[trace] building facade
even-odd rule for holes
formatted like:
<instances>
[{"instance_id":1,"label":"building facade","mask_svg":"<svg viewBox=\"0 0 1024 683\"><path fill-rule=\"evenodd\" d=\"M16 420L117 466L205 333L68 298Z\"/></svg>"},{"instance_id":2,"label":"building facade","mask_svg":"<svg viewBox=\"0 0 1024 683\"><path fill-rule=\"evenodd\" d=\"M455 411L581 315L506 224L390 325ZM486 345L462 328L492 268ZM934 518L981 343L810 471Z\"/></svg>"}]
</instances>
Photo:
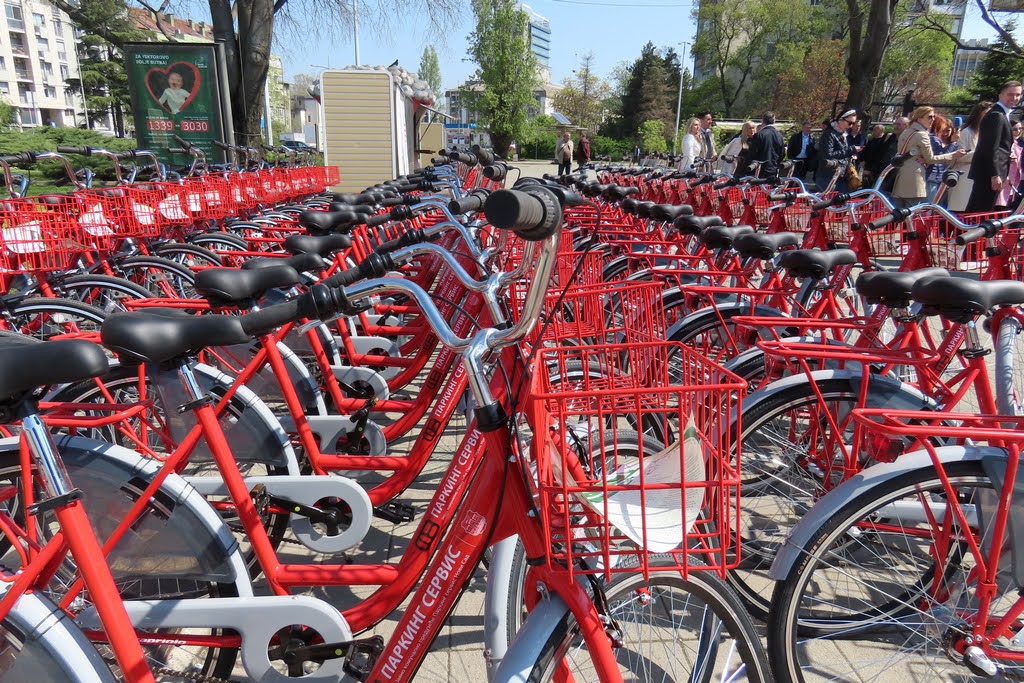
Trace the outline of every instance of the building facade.
<instances>
[{"instance_id":1,"label":"building facade","mask_svg":"<svg viewBox=\"0 0 1024 683\"><path fill-rule=\"evenodd\" d=\"M545 84L551 80L550 61L551 37L552 36L550 23L548 19L538 14L528 5L520 4L521 9L528 15L528 37L531 49L536 58L540 78Z\"/></svg>"},{"instance_id":2,"label":"building facade","mask_svg":"<svg viewBox=\"0 0 1024 683\"><path fill-rule=\"evenodd\" d=\"M77 30L72 24L67 15L44 0L5 0L4 24L0 39L0 98L17 109L16 123L23 127L46 126L78 126L85 122L85 104L81 93L67 92L64 80L80 78L76 46Z\"/></svg>"},{"instance_id":3,"label":"building facade","mask_svg":"<svg viewBox=\"0 0 1024 683\"><path fill-rule=\"evenodd\" d=\"M989 41L985 39L972 39L963 41L968 47L962 48L957 48L954 54L953 66L950 74L949 83L950 87L961 87L966 86L971 77L976 71L988 53L977 48L987 47Z\"/></svg>"}]
</instances>

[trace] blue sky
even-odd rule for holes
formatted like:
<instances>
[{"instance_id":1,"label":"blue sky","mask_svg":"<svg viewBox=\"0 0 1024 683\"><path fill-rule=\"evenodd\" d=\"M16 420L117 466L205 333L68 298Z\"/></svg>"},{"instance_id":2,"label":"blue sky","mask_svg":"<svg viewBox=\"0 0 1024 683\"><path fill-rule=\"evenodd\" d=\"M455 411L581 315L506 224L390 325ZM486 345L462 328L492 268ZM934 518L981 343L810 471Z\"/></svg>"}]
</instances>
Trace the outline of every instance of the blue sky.
<instances>
[{"instance_id":1,"label":"blue sky","mask_svg":"<svg viewBox=\"0 0 1024 683\"><path fill-rule=\"evenodd\" d=\"M694 3L669 0L638 0L634 2L610 0L530 0L527 4L551 22L552 39L550 64L554 83L561 83L579 63L579 58L588 51L593 53L595 71L606 78L618 63L636 59L647 40L663 47L672 46L681 51L680 42L692 43L695 27L691 15ZM466 60L465 38L472 31L468 1L460 22L445 28L442 36L432 35L423 27L424 17L411 17L403 21L395 21L386 33L364 23L360 28L360 54L363 65L389 65L396 59L406 68L416 72L424 45L433 43L438 51L444 88L451 88L463 82L473 71L473 65ZM274 50L282 57L287 78L299 72L315 73L328 66L337 68L354 63L353 39L351 33L311 38L296 46L294 38L280 39ZM965 38L991 37L992 31L979 20L975 9L968 16ZM687 47L687 63L692 66L692 58Z\"/></svg>"},{"instance_id":2,"label":"blue sky","mask_svg":"<svg viewBox=\"0 0 1024 683\"><path fill-rule=\"evenodd\" d=\"M675 45L683 40L692 43L695 28L691 19L692 3L669 0L638 0L634 2L607 0L530 0L526 3L551 22L552 37L550 65L554 82L559 83L577 66L580 56L589 51L594 53L594 70L604 77L620 62L637 58L648 39L659 46ZM472 31L471 12L467 3L461 22L446 28L443 36L430 35L413 20L394 27L391 35L381 35L370 26L360 26L360 61L366 65L389 65L397 58L406 69L416 72L424 46L433 42L438 53L444 88L457 86L473 73L473 65L466 60L466 38ZM312 65L339 67L354 63L353 39L350 33L297 48L281 40L274 50L282 57L287 78L298 72L319 72Z\"/></svg>"}]
</instances>

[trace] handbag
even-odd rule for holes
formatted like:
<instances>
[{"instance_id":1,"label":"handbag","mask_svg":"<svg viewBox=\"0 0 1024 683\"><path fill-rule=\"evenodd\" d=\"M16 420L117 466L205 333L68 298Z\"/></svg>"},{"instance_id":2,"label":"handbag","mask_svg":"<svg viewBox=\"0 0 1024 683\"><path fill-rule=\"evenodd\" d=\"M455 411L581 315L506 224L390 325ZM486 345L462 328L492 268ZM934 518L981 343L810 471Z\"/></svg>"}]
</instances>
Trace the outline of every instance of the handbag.
<instances>
[{"instance_id":1,"label":"handbag","mask_svg":"<svg viewBox=\"0 0 1024 683\"><path fill-rule=\"evenodd\" d=\"M856 190L861 188L862 184L861 178L854 164L850 163L847 167L846 176L847 185L849 190Z\"/></svg>"}]
</instances>

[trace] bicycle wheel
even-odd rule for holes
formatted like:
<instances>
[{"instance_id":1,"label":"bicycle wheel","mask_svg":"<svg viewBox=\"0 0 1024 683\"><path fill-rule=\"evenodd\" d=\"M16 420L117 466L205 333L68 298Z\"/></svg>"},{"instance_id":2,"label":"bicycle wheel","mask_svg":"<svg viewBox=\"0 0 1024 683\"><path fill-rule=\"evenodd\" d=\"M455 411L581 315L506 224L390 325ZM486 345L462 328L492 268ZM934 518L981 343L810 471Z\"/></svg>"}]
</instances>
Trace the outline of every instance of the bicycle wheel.
<instances>
[{"instance_id":1,"label":"bicycle wheel","mask_svg":"<svg viewBox=\"0 0 1024 683\"><path fill-rule=\"evenodd\" d=\"M107 315L103 310L82 302L62 299L39 297L30 297L10 305L4 313L8 326L11 330L40 339L47 339L55 335L83 332L98 332Z\"/></svg>"},{"instance_id":2,"label":"bicycle wheel","mask_svg":"<svg viewBox=\"0 0 1024 683\"><path fill-rule=\"evenodd\" d=\"M238 596L239 590L234 583L192 577L178 568L189 565L188 557L174 556L169 548L181 549L189 544L187 539L172 540L171 535L182 531L172 531L161 522L147 522L140 518L140 529L137 536L130 535L111 552L110 558L116 584L124 600L167 599L195 599ZM222 629L188 629L169 632L161 630L140 631L140 637L150 636L143 647L152 669L159 674L159 681L194 681L196 674L224 679L230 676L237 654L237 649L211 646L207 639L225 634ZM96 467L97 454L63 449L69 472L97 506L96 512L87 511L94 526L103 537L120 518L115 512L127 510L141 494L147 482L133 479L118 486L110 483L106 473ZM30 519L40 538L47 538L56 525L51 513L36 513L30 517L26 515L21 494L12 494L5 498L0 514L8 516L22 526ZM18 451L0 451L0 485L8 492L25 491ZM60 602L69 586L79 575L72 559L68 556L47 585L46 596L56 604ZM101 635L93 636L93 644L110 667L117 671L116 659ZM4 536L2 561L5 567L17 568L19 558L12 550L12 542L21 542ZM139 538L159 528L162 538L153 542L148 553L132 545L140 543ZM73 603L71 610L75 614L90 606L89 592L85 591ZM154 501L144 516L157 519L168 514L159 502ZM35 501L46 495L34 480ZM112 514L114 519L98 518L99 514Z\"/></svg>"},{"instance_id":3,"label":"bicycle wheel","mask_svg":"<svg viewBox=\"0 0 1024 683\"><path fill-rule=\"evenodd\" d=\"M185 265L167 258L140 255L127 258L116 266L119 272L127 279L143 287L150 292L150 296L161 298L180 298L191 299L199 297L194 288L195 273Z\"/></svg>"},{"instance_id":4,"label":"bicycle wheel","mask_svg":"<svg viewBox=\"0 0 1024 683\"><path fill-rule=\"evenodd\" d=\"M852 443L852 427L849 423L850 411L861 403L857 381L842 377L818 378L816 388L808 380L765 394L753 394L745 403L742 414L741 489L741 563L727 578L757 620L767 619L771 582L766 573L790 530L816 501L843 478L867 463L847 463L843 447ZM894 382L872 377L875 390L869 391L865 407L920 408L923 399ZM836 435L831 419L842 432Z\"/></svg>"},{"instance_id":5,"label":"bicycle wheel","mask_svg":"<svg viewBox=\"0 0 1024 683\"><path fill-rule=\"evenodd\" d=\"M1016 363L1016 358L1024 358L1024 337L1021 333L1023 328L1021 321L1012 316L1006 316L1000 321L995 341L994 368L994 380L996 392L997 406L1001 414L1010 415L1024 415L1024 360Z\"/></svg>"},{"instance_id":6,"label":"bicycle wheel","mask_svg":"<svg viewBox=\"0 0 1024 683\"><path fill-rule=\"evenodd\" d=\"M0 683L23 683L27 681L81 681L113 683L116 679L95 648L67 614L59 609L47 598L37 593L23 595L0 625Z\"/></svg>"},{"instance_id":7,"label":"bicycle wheel","mask_svg":"<svg viewBox=\"0 0 1024 683\"><path fill-rule=\"evenodd\" d=\"M963 540L963 533L978 536L978 528L960 529L952 515L944 512L947 500L942 483L932 466L926 466L882 482L841 505L802 545L802 554L776 588L767 631L771 662L780 681L839 680L856 670L859 680L922 680L967 681L977 676L951 646L980 619L987 618L986 624L996 624L1020 598L1008 566L1000 569L988 614L978 612L976 565ZM978 519L985 504L999 499L980 461L948 462L945 469L968 518ZM1000 673L1012 680L1024 674L1020 659L999 661L998 648L1007 647L996 632L985 651L999 665L1008 667ZM935 515L921 514L926 508Z\"/></svg>"},{"instance_id":8,"label":"bicycle wheel","mask_svg":"<svg viewBox=\"0 0 1024 683\"><path fill-rule=\"evenodd\" d=\"M529 568L529 564L523 545L517 542L512 558L508 586L495 587L495 590L506 590L506 620L505 627L507 642L511 643L526 617L528 613L526 602L526 579ZM580 452L582 462L592 463L595 470L602 468L604 462L640 457L640 434L627 430L617 430L614 439L616 447L614 453L602 454L599 443L590 443L589 454ZM647 435L643 436L643 452L649 454L657 453L664 447L662 441Z\"/></svg>"},{"instance_id":9,"label":"bicycle wheel","mask_svg":"<svg viewBox=\"0 0 1024 683\"><path fill-rule=\"evenodd\" d=\"M771 681L767 658L754 627L739 601L722 581L707 571L694 571L685 579L676 571L660 571L651 573L649 582L639 575L620 575L605 589L610 615L621 629L624 645L615 651L623 679L631 681ZM598 673L587 653L574 618L568 612L545 643L528 681L548 681L569 672L575 681L597 681Z\"/></svg>"},{"instance_id":10,"label":"bicycle wheel","mask_svg":"<svg viewBox=\"0 0 1024 683\"><path fill-rule=\"evenodd\" d=\"M138 449L137 438L158 455L169 455L177 446L176 437L191 428L192 420L186 421L179 426L170 423L183 420L174 406L164 405L163 396L147 374L140 380L138 367L117 365L101 378L65 386L49 400L82 405L76 414L83 416L90 415L85 406L91 403L135 404L144 394L152 403L152 408L144 416L132 419L129 424L90 428L77 428L76 433L96 440L115 444L133 450ZM241 456L237 463L243 474L251 476L284 475L290 473L287 465L252 452L252 444L258 443L267 448L271 442L254 435L259 434L258 418L245 400L235 397L219 420L229 444ZM205 443L201 442L191 456L182 476L220 476ZM288 529L289 514L267 509L262 520L272 544L276 548L281 544ZM220 512L228 526L242 535L243 554L252 579L256 578L262 571L242 532L231 505ZM213 384L207 388L215 398L224 395L224 386ZM200 376L205 386L208 380L204 374ZM123 432L126 425L131 436Z\"/></svg>"},{"instance_id":11,"label":"bicycle wheel","mask_svg":"<svg viewBox=\"0 0 1024 683\"><path fill-rule=\"evenodd\" d=\"M124 300L136 300L153 296L148 290L124 279L96 274L67 277L53 287L62 298L83 302L100 309L107 314L127 310L123 303Z\"/></svg>"},{"instance_id":12,"label":"bicycle wheel","mask_svg":"<svg viewBox=\"0 0 1024 683\"><path fill-rule=\"evenodd\" d=\"M169 242L156 247L152 250L159 256L191 268L218 267L223 265L221 258L215 253L198 245Z\"/></svg>"},{"instance_id":13,"label":"bicycle wheel","mask_svg":"<svg viewBox=\"0 0 1024 683\"><path fill-rule=\"evenodd\" d=\"M758 331L747 328L738 328L733 320L736 316L763 315L784 316L778 311L762 306L755 307L748 304L740 304L714 308L706 308L693 313L682 319L669 335L669 340L680 343L693 349L717 363L722 364L746 350L755 347L760 337Z\"/></svg>"}]
</instances>

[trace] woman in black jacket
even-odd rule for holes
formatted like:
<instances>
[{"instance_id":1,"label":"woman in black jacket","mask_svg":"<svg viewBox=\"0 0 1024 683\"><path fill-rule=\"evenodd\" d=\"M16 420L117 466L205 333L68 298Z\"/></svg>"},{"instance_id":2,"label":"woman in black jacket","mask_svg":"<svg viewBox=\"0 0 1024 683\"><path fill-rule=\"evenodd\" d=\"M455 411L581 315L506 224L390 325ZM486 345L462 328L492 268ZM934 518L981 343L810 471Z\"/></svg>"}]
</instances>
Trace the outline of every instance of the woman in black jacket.
<instances>
[{"instance_id":1,"label":"woman in black jacket","mask_svg":"<svg viewBox=\"0 0 1024 683\"><path fill-rule=\"evenodd\" d=\"M846 170L854 153L853 148L849 146L848 138L846 134L852 124L856 119L856 110L849 110L833 121L829 128L824 131L819 141L818 152L818 168L815 180L819 192L825 190L832 181L834 175L839 169L839 176L833 188L836 192L846 192L848 188L846 180Z\"/></svg>"}]
</instances>

